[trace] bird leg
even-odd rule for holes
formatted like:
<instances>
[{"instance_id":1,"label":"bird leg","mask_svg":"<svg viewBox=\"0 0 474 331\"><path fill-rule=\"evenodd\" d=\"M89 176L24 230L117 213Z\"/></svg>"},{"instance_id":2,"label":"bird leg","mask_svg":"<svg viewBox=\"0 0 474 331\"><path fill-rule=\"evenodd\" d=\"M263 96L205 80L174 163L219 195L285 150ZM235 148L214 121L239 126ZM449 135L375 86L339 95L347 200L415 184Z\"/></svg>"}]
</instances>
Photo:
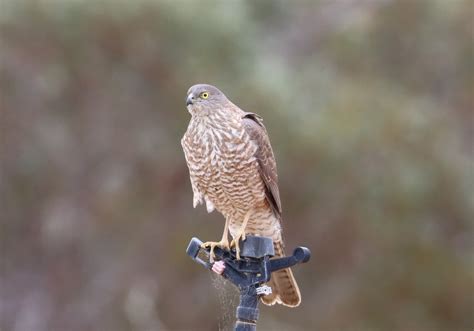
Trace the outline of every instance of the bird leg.
<instances>
[{"instance_id":1,"label":"bird leg","mask_svg":"<svg viewBox=\"0 0 474 331\"><path fill-rule=\"evenodd\" d=\"M202 244L201 247L204 248L210 247L210 262L213 263L214 261L215 256L214 251L215 247L219 247L226 250L230 250L230 247L228 239L228 234L230 219L230 217L226 217L226 220L223 235L221 241L217 242L213 242L209 241Z\"/></svg>"},{"instance_id":2,"label":"bird leg","mask_svg":"<svg viewBox=\"0 0 474 331\"><path fill-rule=\"evenodd\" d=\"M249 219L251 214L252 209L249 209L244 218L244 220L240 229L237 233L233 240L232 240L230 245L231 247L235 246L237 260L240 260L240 249L239 240L245 241L244 240L246 239L245 230Z\"/></svg>"}]
</instances>

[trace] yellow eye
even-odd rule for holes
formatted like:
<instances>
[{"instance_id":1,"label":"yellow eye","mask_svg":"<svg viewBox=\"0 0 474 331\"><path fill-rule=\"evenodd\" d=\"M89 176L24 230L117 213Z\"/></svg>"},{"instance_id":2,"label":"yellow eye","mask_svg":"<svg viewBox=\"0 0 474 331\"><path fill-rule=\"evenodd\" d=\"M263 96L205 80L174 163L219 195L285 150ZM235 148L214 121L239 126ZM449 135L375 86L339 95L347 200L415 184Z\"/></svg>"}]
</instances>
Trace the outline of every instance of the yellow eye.
<instances>
[{"instance_id":1,"label":"yellow eye","mask_svg":"<svg viewBox=\"0 0 474 331\"><path fill-rule=\"evenodd\" d=\"M200 95L202 99L207 99L209 97L209 93L207 92L202 92L204 93L200 93L202 94Z\"/></svg>"}]
</instances>

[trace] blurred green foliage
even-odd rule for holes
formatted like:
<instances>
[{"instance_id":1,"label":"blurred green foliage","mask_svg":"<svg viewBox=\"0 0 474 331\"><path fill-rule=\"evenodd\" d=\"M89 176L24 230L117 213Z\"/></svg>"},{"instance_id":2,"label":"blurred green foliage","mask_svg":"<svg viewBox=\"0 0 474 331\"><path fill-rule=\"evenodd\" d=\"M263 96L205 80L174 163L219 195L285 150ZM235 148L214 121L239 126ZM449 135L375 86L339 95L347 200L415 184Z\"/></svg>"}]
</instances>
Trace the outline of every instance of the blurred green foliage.
<instances>
[{"instance_id":1,"label":"blurred green foliage","mask_svg":"<svg viewBox=\"0 0 474 331\"><path fill-rule=\"evenodd\" d=\"M198 82L215 84L241 108L264 116L279 166L280 188L284 210L284 232L289 252L294 245L305 244L314 252L311 263L294 269L303 294L303 306L293 310L282 307L262 307L259 330L472 330L474 303L473 221L474 217L473 139L474 79L473 40L474 3L470 0L196 1L93 1L2 1L0 13L0 116L1 216L0 329L5 331L100 330L210 330L231 328L235 297L231 288L219 285L183 253L192 235L205 240L218 239L224 224L222 215L192 208L192 193L180 142L190 117L183 104L188 87Z\"/></svg>"}]
</instances>

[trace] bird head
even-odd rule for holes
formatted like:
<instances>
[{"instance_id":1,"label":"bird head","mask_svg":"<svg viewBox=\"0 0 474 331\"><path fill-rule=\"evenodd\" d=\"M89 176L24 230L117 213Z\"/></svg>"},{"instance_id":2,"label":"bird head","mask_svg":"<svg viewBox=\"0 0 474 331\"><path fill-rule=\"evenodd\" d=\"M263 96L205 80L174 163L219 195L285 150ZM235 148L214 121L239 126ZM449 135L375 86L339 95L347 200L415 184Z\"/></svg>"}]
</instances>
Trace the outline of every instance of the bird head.
<instances>
[{"instance_id":1,"label":"bird head","mask_svg":"<svg viewBox=\"0 0 474 331\"><path fill-rule=\"evenodd\" d=\"M221 107L226 104L228 100L224 94L220 90L215 87L211 85L205 84L197 84L190 87L188 91L186 100L186 104L188 111L192 114L207 114L210 110L215 109Z\"/></svg>"}]
</instances>

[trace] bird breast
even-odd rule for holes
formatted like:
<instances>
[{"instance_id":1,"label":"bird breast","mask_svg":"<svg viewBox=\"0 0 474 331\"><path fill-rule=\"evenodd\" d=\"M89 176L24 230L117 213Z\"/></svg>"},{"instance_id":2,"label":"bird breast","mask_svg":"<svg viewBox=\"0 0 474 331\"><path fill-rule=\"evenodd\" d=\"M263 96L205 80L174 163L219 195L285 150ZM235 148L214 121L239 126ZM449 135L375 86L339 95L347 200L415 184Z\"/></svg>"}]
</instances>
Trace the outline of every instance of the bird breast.
<instances>
[{"instance_id":1,"label":"bird breast","mask_svg":"<svg viewBox=\"0 0 474 331\"><path fill-rule=\"evenodd\" d=\"M258 146L252 141L246 132L239 119L212 123L200 121L190 126L184 140L184 145L187 150L187 154L191 155L188 160L191 175L199 190L203 194L208 210L212 211L214 207L225 215L230 215L243 212L256 202L264 199L264 185L258 170L258 162L254 156Z\"/></svg>"}]
</instances>

